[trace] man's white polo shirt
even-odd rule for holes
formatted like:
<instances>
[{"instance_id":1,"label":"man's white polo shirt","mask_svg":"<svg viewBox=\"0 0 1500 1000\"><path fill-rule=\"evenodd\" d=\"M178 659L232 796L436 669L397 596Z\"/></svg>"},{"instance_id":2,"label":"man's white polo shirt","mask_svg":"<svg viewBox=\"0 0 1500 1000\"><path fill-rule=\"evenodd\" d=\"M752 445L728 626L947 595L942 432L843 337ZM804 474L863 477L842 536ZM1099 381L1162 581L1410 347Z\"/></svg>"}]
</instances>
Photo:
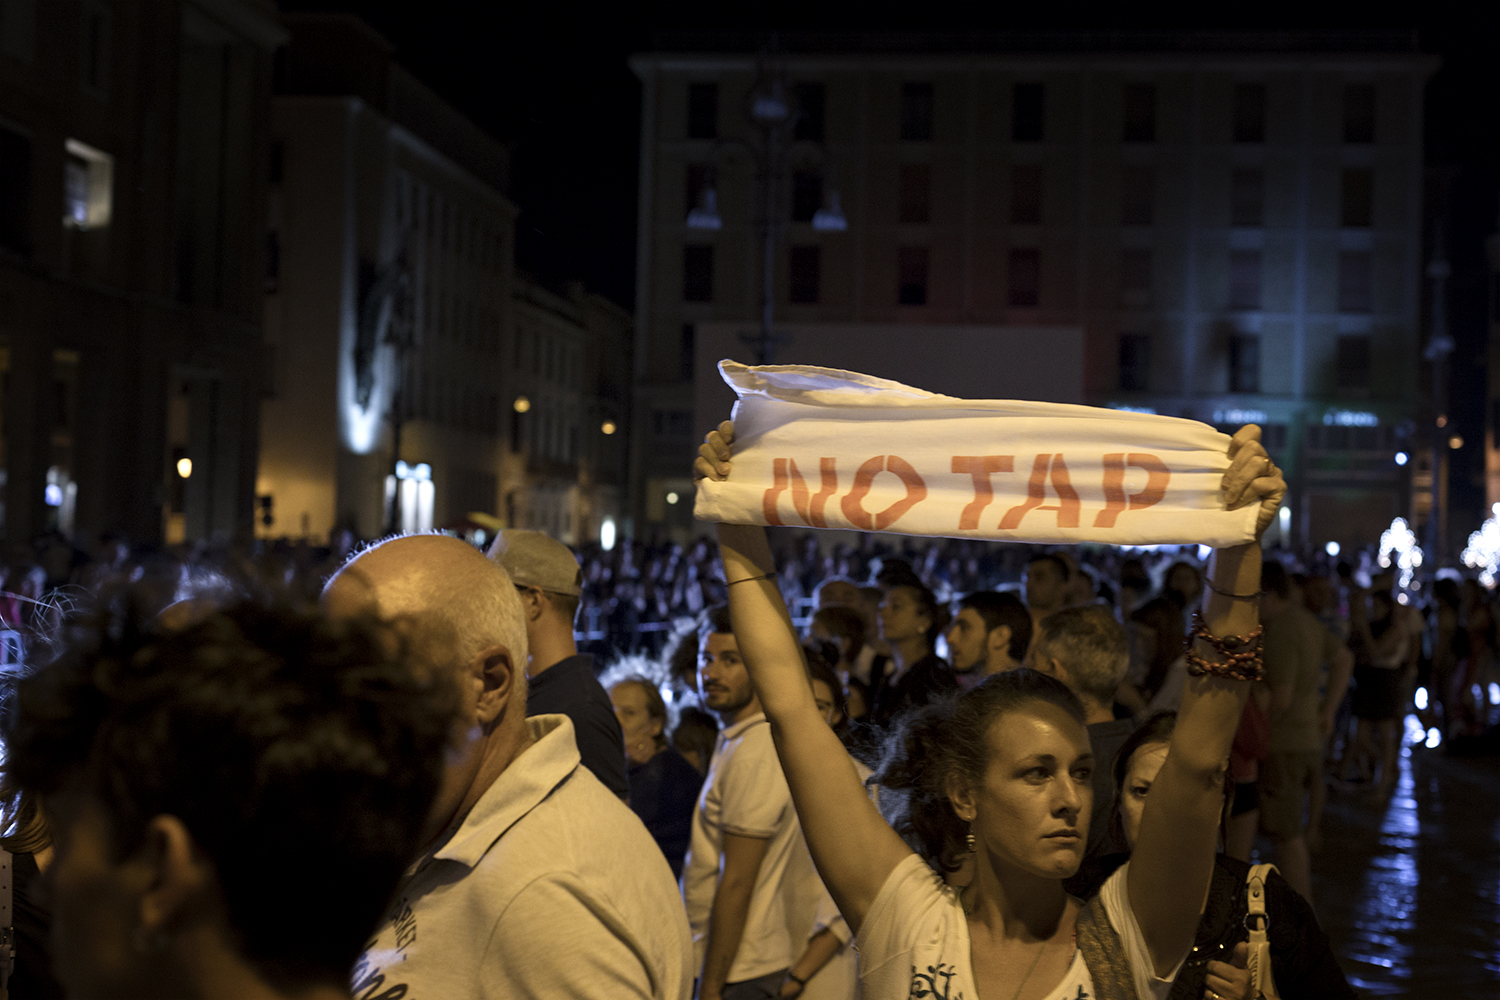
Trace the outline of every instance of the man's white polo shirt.
<instances>
[{"instance_id":1,"label":"man's white polo shirt","mask_svg":"<svg viewBox=\"0 0 1500 1000\"><path fill-rule=\"evenodd\" d=\"M701 970L706 950L712 904L720 883L723 834L728 833L770 840L752 891L744 932L726 981L740 982L788 968L794 959L783 895L783 879L794 845L801 846L800 828L765 715L758 714L726 728L719 736L693 820L691 842L683 873L683 890L695 951L695 970Z\"/></svg>"},{"instance_id":2,"label":"man's white polo shirt","mask_svg":"<svg viewBox=\"0 0 1500 1000\"><path fill-rule=\"evenodd\" d=\"M541 715L526 720L535 741L507 767L450 836L409 870L382 925L354 967L351 992L356 1000L401 996L406 1000L466 1000L470 998L649 998L653 1000L689 1000L694 976L689 930L667 861L638 817L581 764L569 719L562 715Z\"/></svg>"}]
</instances>

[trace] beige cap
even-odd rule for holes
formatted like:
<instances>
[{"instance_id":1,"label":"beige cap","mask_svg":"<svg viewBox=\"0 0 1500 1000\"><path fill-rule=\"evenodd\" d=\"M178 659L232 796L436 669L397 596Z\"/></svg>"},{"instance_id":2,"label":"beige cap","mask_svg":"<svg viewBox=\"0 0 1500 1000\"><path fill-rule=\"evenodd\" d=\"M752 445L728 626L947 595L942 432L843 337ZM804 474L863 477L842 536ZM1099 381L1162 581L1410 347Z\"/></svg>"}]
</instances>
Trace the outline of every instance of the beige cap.
<instances>
[{"instance_id":1,"label":"beige cap","mask_svg":"<svg viewBox=\"0 0 1500 1000\"><path fill-rule=\"evenodd\" d=\"M498 534L487 552L488 557L503 567L518 586L539 588L545 591L571 596L581 596L582 571L576 559L568 547L546 535L535 531L507 529Z\"/></svg>"}]
</instances>

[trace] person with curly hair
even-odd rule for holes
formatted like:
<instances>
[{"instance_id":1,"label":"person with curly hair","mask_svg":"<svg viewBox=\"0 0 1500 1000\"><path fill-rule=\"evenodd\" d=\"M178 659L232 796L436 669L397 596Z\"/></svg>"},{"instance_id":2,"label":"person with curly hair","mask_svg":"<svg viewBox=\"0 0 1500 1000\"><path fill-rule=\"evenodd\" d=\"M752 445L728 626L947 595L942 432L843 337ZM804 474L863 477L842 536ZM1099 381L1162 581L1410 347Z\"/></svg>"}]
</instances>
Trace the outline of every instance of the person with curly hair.
<instances>
[{"instance_id":1,"label":"person with curly hair","mask_svg":"<svg viewBox=\"0 0 1500 1000\"><path fill-rule=\"evenodd\" d=\"M55 656L17 683L6 727L7 779L39 811L20 827L34 830L43 815L50 835L51 940L55 970L69 998L109 1000L155 997L344 998L353 965L425 831L425 819L437 794L457 696L443 678L424 679L411 669L399 638L365 621L336 624L304 612L256 603L232 604L176 629L150 620L127 599L65 623Z\"/></svg>"}]
</instances>

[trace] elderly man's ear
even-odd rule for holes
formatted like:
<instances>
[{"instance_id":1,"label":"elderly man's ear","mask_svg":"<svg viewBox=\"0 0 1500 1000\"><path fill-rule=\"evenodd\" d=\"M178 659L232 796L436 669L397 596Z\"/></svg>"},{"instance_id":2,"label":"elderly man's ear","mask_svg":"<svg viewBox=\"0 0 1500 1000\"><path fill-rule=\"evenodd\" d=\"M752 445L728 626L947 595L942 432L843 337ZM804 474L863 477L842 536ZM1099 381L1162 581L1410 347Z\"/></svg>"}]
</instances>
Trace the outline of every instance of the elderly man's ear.
<instances>
[{"instance_id":1,"label":"elderly man's ear","mask_svg":"<svg viewBox=\"0 0 1500 1000\"><path fill-rule=\"evenodd\" d=\"M518 692L525 694L517 678L518 669L508 648L503 645L497 644L480 651L474 659L480 685L476 714L477 722L488 728L504 716L507 708ZM523 703L518 709L524 714L525 708Z\"/></svg>"}]
</instances>

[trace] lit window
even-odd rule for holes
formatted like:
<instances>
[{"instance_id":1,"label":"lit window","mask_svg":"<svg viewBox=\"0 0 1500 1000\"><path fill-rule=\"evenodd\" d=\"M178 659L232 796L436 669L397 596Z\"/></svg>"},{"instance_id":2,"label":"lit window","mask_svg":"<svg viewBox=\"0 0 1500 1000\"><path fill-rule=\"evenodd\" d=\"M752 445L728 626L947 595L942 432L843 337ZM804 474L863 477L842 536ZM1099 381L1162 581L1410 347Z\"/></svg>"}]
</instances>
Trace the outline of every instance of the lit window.
<instances>
[{"instance_id":1,"label":"lit window","mask_svg":"<svg viewBox=\"0 0 1500 1000\"><path fill-rule=\"evenodd\" d=\"M112 156L76 140L68 139L65 144L66 154L64 170L64 226L80 229L100 228L109 224L111 215L111 195L113 164Z\"/></svg>"}]
</instances>

